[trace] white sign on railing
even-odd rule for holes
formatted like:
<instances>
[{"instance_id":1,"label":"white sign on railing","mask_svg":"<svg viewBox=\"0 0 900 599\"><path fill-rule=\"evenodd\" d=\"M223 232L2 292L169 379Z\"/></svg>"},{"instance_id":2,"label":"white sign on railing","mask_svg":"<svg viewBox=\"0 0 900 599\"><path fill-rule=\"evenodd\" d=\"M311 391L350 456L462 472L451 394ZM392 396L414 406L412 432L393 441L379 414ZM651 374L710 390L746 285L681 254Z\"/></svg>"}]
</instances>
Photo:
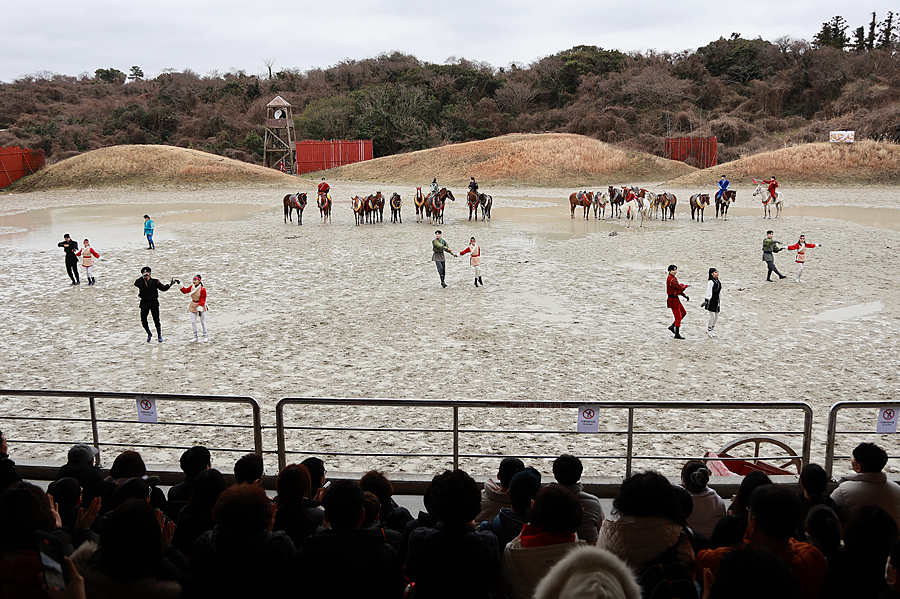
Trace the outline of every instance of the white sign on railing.
<instances>
[{"instance_id":1,"label":"white sign on railing","mask_svg":"<svg viewBox=\"0 0 900 599\"><path fill-rule=\"evenodd\" d=\"M879 409L879 415L876 433L897 433L898 413L898 407L889 407Z\"/></svg>"},{"instance_id":2,"label":"white sign on railing","mask_svg":"<svg viewBox=\"0 0 900 599\"><path fill-rule=\"evenodd\" d=\"M855 143L855 131L831 131L829 137L829 141L833 143Z\"/></svg>"},{"instance_id":3,"label":"white sign on railing","mask_svg":"<svg viewBox=\"0 0 900 599\"><path fill-rule=\"evenodd\" d=\"M146 423L158 423L157 412L154 398L145 397L136 399L138 422Z\"/></svg>"},{"instance_id":4,"label":"white sign on railing","mask_svg":"<svg viewBox=\"0 0 900 599\"><path fill-rule=\"evenodd\" d=\"M594 406L587 405L578 407L578 416L577 433L599 433L599 422L597 410Z\"/></svg>"}]
</instances>

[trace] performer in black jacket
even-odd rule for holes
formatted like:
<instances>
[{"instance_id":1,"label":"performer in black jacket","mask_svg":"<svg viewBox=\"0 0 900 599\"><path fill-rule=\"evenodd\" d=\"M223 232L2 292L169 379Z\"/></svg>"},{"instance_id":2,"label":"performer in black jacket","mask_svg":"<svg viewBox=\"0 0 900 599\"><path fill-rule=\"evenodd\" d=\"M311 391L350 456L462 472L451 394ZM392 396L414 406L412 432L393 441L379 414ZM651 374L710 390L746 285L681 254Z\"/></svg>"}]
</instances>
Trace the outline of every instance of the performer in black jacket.
<instances>
[{"instance_id":1,"label":"performer in black jacket","mask_svg":"<svg viewBox=\"0 0 900 599\"><path fill-rule=\"evenodd\" d=\"M147 342L152 341L152 336L147 317L151 312L156 328L158 342L162 342L161 327L159 316L159 310L158 291L166 291L174 284L180 284L180 280L172 279L169 284L164 284L157 279L151 277L151 268L146 266L141 269L142 276L135 281L134 286L139 289L139 293L142 325L147 333Z\"/></svg>"}]
</instances>

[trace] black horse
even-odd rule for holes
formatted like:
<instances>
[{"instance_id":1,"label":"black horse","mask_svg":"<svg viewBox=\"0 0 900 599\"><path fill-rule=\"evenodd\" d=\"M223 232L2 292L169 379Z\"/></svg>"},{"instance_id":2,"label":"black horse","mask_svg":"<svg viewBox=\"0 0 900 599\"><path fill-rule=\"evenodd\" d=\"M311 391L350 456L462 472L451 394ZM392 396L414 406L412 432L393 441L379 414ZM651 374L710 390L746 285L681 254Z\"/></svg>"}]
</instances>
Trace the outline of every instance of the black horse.
<instances>
[{"instance_id":1,"label":"black horse","mask_svg":"<svg viewBox=\"0 0 900 599\"><path fill-rule=\"evenodd\" d=\"M482 212L482 221L484 221L485 217L489 220L491 219L492 196L485 194L479 194L480 204Z\"/></svg>"},{"instance_id":2,"label":"black horse","mask_svg":"<svg viewBox=\"0 0 900 599\"><path fill-rule=\"evenodd\" d=\"M397 222L402 223L401 212L401 208L402 202L401 197L398 193L394 192L390 199L389 203L391 210L391 222Z\"/></svg>"}]
</instances>

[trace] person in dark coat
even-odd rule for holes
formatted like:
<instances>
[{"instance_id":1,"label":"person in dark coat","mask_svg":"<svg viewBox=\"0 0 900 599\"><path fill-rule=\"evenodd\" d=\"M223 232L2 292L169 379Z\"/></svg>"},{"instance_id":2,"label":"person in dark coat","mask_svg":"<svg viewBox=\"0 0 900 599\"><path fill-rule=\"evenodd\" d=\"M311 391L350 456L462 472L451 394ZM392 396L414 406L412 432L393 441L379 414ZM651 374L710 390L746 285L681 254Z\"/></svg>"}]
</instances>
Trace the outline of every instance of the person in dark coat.
<instances>
[{"instance_id":1,"label":"person in dark coat","mask_svg":"<svg viewBox=\"0 0 900 599\"><path fill-rule=\"evenodd\" d=\"M101 469L93 463L98 451L94 446L84 443L80 443L73 446L68 453L68 461L60 469L57 475L57 480L67 477L75 478L81 486L82 502L86 506L90 504L95 497L101 497L103 490L103 482L104 476Z\"/></svg>"},{"instance_id":2,"label":"person in dark coat","mask_svg":"<svg viewBox=\"0 0 900 599\"><path fill-rule=\"evenodd\" d=\"M423 496L423 503L426 511L420 511L416 518L408 522L402 534L398 552L401 561L405 563L409 542L409 538L415 529L423 527L433 528L437 524L438 520L433 514L433 485L436 475L426 487Z\"/></svg>"},{"instance_id":3,"label":"person in dark coat","mask_svg":"<svg viewBox=\"0 0 900 599\"><path fill-rule=\"evenodd\" d=\"M213 530L215 523L212 517L212 511L221 493L225 491L227 487L224 476L217 469L207 469L198 474L193 484L190 502L181 509L177 517L177 525L173 539L173 546L180 550L185 556L190 556L197 540L203 533Z\"/></svg>"},{"instance_id":4,"label":"person in dark coat","mask_svg":"<svg viewBox=\"0 0 900 599\"><path fill-rule=\"evenodd\" d=\"M0 493L13 484L22 480L21 476L17 472L15 468L15 462L9 458L8 448L8 444L4 433L0 432Z\"/></svg>"},{"instance_id":5,"label":"person in dark coat","mask_svg":"<svg viewBox=\"0 0 900 599\"><path fill-rule=\"evenodd\" d=\"M284 531L291 539L295 546L299 548L304 540L316 531L323 521L324 513L321 509L312 506L309 497L311 490L311 481L308 471L304 465L292 464L287 466L280 472L276 482L277 495L274 500L278 508L274 525L274 530Z\"/></svg>"},{"instance_id":6,"label":"person in dark coat","mask_svg":"<svg viewBox=\"0 0 900 599\"><path fill-rule=\"evenodd\" d=\"M67 273L71 280L73 285L80 285L80 280L78 270L78 258L76 255L78 248L78 242L71 239L69 234L64 234L64 240L57 245L65 250L65 261Z\"/></svg>"},{"instance_id":7,"label":"person in dark coat","mask_svg":"<svg viewBox=\"0 0 900 599\"><path fill-rule=\"evenodd\" d=\"M480 511L481 495L478 484L463 470L446 471L433 480L433 509L438 521L434 528L418 528L411 533L406 561L406 572L415 585L415 599L467 597L473 599L488 599L491 588L500 573L500 552L497 538L493 533L485 531L476 532L472 523Z\"/></svg>"},{"instance_id":8,"label":"person in dark coat","mask_svg":"<svg viewBox=\"0 0 900 599\"><path fill-rule=\"evenodd\" d=\"M180 466L185 475L185 479L170 488L167 494L168 508L167 516L176 521L180 511L189 502L193 485L196 478L203 471L211 468L211 456L209 450L202 446L194 446L184 451L180 459Z\"/></svg>"},{"instance_id":9,"label":"person in dark coat","mask_svg":"<svg viewBox=\"0 0 900 599\"><path fill-rule=\"evenodd\" d=\"M297 560L297 569L300 579L304 580L303 596L316 597L365 597L371 599L398 599L402 596L405 585L401 564L395 550L385 543L380 531L359 529L365 517L364 492L358 483L351 481L336 481L325 491L321 502L325 512L325 522L331 527L311 535L304 541Z\"/></svg>"},{"instance_id":10,"label":"person in dark coat","mask_svg":"<svg viewBox=\"0 0 900 599\"><path fill-rule=\"evenodd\" d=\"M261 487L243 484L230 487L221 494L211 514L216 527L200 536L194 546L191 561L192 598L245 599L249 597L286 597L297 596L293 579L289 574L296 551L289 537L282 531L273 532L269 531L275 508Z\"/></svg>"},{"instance_id":11,"label":"person in dark coat","mask_svg":"<svg viewBox=\"0 0 900 599\"><path fill-rule=\"evenodd\" d=\"M126 450L117 456L110 469L110 476L103 480L102 509L105 512L113 509L129 496L120 494L121 502L114 499L117 488L135 478L143 479L149 488L149 495L150 503L155 509L159 509L166 513L167 509L167 503L164 492L156 486L159 484L159 478L155 476L149 476L142 458L138 452L131 450Z\"/></svg>"},{"instance_id":12,"label":"person in dark coat","mask_svg":"<svg viewBox=\"0 0 900 599\"><path fill-rule=\"evenodd\" d=\"M398 505L392 498L393 494L393 486L384 474L375 469L364 474L359 483L363 490L373 493L379 500L381 507L379 518L381 522L381 526L395 531L399 534L403 532L407 523L413 518L407 509Z\"/></svg>"},{"instance_id":13,"label":"person in dark coat","mask_svg":"<svg viewBox=\"0 0 900 599\"><path fill-rule=\"evenodd\" d=\"M148 314L152 314L156 329L158 342L162 342L161 327L159 316L159 310L158 291L166 292L173 284L180 284L180 280L172 279L169 284L164 284L151 276L151 269L148 265L141 269L141 277L136 280L133 285L139 289L141 317L142 324L148 336L147 342L151 341L152 337L147 318Z\"/></svg>"},{"instance_id":14,"label":"person in dark coat","mask_svg":"<svg viewBox=\"0 0 900 599\"><path fill-rule=\"evenodd\" d=\"M707 288L704 300L701 304L701 308L705 308L709 313L709 317L707 329L707 335L711 338L716 336L714 330L720 309L720 302L721 284L719 280L719 271L715 268L710 268Z\"/></svg>"},{"instance_id":15,"label":"person in dark coat","mask_svg":"<svg viewBox=\"0 0 900 599\"><path fill-rule=\"evenodd\" d=\"M738 493L728 510L727 514L718 521L709 540L711 548L730 547L741 545L747 528L749 516L749 506L750 498L754 490L760 486L772 484L768 476L761 471L755 470L746 475L740 485Z\"/></svg>"}]
</instances>

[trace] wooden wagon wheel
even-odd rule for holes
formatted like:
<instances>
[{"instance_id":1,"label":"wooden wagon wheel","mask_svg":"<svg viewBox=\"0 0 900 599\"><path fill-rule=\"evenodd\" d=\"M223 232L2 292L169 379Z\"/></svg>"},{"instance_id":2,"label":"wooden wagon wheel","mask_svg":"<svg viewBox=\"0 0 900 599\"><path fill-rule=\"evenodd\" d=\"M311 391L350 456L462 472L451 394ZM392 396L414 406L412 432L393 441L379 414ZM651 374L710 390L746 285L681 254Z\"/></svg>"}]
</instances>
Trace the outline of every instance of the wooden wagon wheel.
<instances>
[{"instance_id":1,"label":"wooden wagon wheel","mask_svg":"<svg viewBox=\"0 0 900 599\"><path fill-rule=\"evenodd\" d=\"M721 457L724 453L730 457L740 458L741 456L729 454L730 450L746 445L754 445L754 451L753 458L758 458L760 455L760 447L763 445L773 445L783 450L789 456L793 457L783 464L774 466L783 470L789 466L793 466L799 475L803 467L801 458L798 455L789 445L778 439L770 437L745 437L733 440L725 444L718 452ZM752 461L757 466L763 463L770 465L774 465L768 460L753 460L747 459L747 461Z\"/></svg>"}]
</instances>

